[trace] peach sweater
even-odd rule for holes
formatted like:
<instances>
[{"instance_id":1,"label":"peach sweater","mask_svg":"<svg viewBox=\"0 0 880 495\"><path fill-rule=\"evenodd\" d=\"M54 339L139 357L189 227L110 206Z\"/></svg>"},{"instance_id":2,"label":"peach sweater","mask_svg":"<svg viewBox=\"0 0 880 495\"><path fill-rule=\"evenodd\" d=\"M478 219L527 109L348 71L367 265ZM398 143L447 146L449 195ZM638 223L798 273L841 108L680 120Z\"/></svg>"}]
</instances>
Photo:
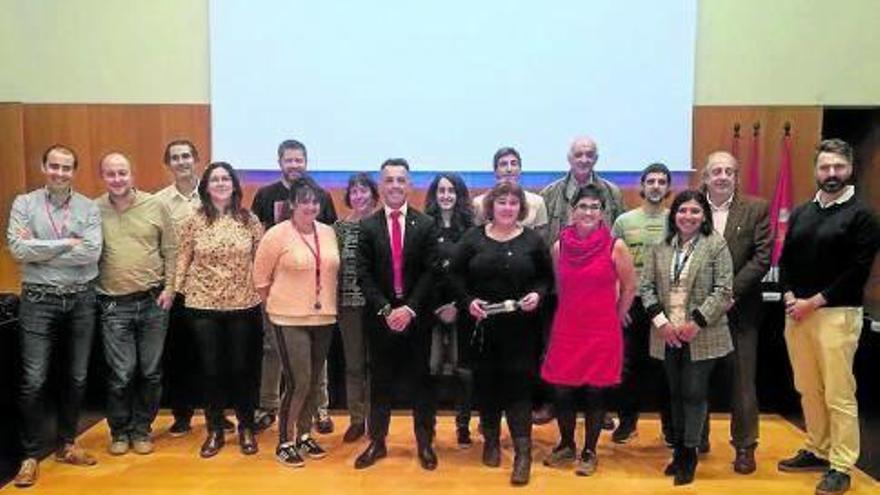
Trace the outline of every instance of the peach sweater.
<instances>
[{"instance_id":1,"label":"peach sweater","mask_svg":"<svg viewBox=\"0 0 880 495\"><path fill-rule=\"evenodd\" d=\"M308 326L329 325L336 322L338 273L340 261L335 231L329 226L319 222L315 223L321 258L320 275L321 290L319 298L320 308L316 308L316 261L312 251L315 247L315 234L301 235L295 230L291 221L284 221L269 229L259 244L254 262L254 284L257 289L269 288L266 310L271 322L277 325L290 326Z\"/></svg>"}]
</instances>

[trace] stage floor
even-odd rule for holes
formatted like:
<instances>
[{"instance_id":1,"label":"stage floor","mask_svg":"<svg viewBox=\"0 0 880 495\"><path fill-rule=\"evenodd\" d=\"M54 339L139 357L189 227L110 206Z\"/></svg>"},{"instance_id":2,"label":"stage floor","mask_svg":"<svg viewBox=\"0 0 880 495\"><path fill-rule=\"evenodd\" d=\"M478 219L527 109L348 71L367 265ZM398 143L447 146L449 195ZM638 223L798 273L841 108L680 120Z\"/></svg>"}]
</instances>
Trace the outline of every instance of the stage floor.
<instances>
[{"instance_id":1,"label":"stage floor","mask_svg":"<svg viewBox=\"0 0 880 495\"><path fill-rule=\"evenodd\" d=\"M591 477L576 477L571 469L549 469L540 463L558 438L555 423L534 428L532 481L527 487L515 488L508 485L513 454L508 436L504 432L502 468L494 469L481 465L482 440L474 434L475 444L469 451L456 448L453 417L438 417L438 433L435 445L440 462L436 472L423 471L416 460L411 419L405 414L394 415L388 440L389 456L363 472L352 468L355 457L367 446L366 440L344 445L341 438L349 420L343 416L335 415L336 431L328 436L315 435L328 453L327 459L307 462L305 468L293 469L280 465L273 456L278 431L274 428L260 435L260 453L247 458L239 453L235 435L227 435L227 445L215 458L204 460L197 455L206 430L200 417L194 421L194 431L188 436L173 439L166 433L172 418L164 411L155 423L156 452L145 457L132 453L117 458L105 453L109 442L107 425L104 420L81 435L79 442L98 456L99 465L89 468L70 467L50 460L42 461L39 482L28 493L124 495L189 494L234 495L257 493L316 495L333 494L487 494L511 491L557 495L590 493L639 494L685 493L714 494L812 494L820 474L789 474L776 472L777 461L794 453L802 444L803 433L779 416L762 415L760 447L757 452L758 472L747 477L733 473L731 465L733 452L727 441L728 417L713 414L712 451L701 458L694 485L674 489L671 479L661 475L670 453L661 442L657 417L648 415L639 422L639 437L627 445L612 444L609 431L600 438L598 471ZM858 470L853 475L851 494L880 494L880 484ZM0 492L6 493L18 491L9 483ZM578 424L578 439L582 439L582 424Z\"/></svg>"}]
</instances>

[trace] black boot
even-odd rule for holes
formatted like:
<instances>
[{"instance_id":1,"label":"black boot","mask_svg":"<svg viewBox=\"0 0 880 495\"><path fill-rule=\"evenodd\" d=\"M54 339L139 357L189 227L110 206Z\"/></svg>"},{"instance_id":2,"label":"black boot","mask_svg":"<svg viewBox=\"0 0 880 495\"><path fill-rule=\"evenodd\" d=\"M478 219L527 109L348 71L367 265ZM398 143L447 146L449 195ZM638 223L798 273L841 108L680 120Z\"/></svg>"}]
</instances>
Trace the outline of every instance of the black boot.
<instances>
[{"instance_id":1,"label":"black boot","mask_svg":"<svg viewBox=\"0 0 880 495\"><path fill-rule=\"evenodd\" d=\"M531 460L531 439L528 437L516 437L513 440L515 454L513 468L510 481L512 485L520 486L528 484L530 478Z\"/></svg>"},{"instance_id":2,"label":"black boot","mask_svg":"<svg viewBox=\"0 0 880 495\"><path fill-rule=\"evenodd\" d=\"M664 470L664 476L675 476L680 469L684 448L680 443L675 443L673 449L672 459L671 461Z\"/></svg>"},{"instance_id":3,"label":"black boot","mask_svg":"<svg viewBox=\"0 0 880 495\"><path fill-rule=\"evenodd\" d=\"M483 464L490 467L499 467L501 463L500 440L500 433L484 430L484 445L482 457Z\"/></svg>"},{"instance_id":4,"label":"black boot","mask_svg":"<svg viewBox=\"0 0 880 495\"><path fill-rule=\"evenodd\" d=\"M685 485L693 482L698 461L698 457L697 448L684 447L681 458L680 466L674 477L674 485Z\"/></svg>"}]
</instances>

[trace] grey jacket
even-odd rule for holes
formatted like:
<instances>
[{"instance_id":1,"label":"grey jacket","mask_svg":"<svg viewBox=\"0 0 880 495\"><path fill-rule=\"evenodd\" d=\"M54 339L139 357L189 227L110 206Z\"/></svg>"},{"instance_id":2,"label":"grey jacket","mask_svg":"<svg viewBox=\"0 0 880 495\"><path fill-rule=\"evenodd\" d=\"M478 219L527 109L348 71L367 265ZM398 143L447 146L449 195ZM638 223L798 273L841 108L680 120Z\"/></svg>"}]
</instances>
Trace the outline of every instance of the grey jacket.
<instances>
[{"instance_id":1,"label":"grey jacket","mask_svg":"<svg viewBox=\"0 0 880 495\"><path fill-rule=\"evenodd\" d=\"M733 276L732 259L725 240L721 235L714 233L709 236L701 236L697 242L689 263L687 282L687 299L686 304L688 319L697 323L701 328L689 345L691 360L696 361L721 357L734 350L726 316L726 309L731 299ZM669 307L669 299L672 281L669 273L675 251L668 242L661 242L646 253L638 291L648 314L652 318ZM664 359L666 342L657 328L652 324L650 343L650 353L653 358Z\"/></svg>"}]
</instances>

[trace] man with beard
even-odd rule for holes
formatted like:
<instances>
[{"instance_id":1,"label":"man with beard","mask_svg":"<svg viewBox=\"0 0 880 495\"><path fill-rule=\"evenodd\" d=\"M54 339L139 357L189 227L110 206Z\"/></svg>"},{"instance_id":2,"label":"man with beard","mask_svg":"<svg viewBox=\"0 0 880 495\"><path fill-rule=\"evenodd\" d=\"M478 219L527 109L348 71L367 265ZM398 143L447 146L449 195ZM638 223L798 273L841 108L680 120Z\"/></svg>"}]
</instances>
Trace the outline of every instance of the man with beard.
<instances>
[{"instance_id":1,"label":"man with beard","mask_svg":"<svg viewBox=\"0 0 880 495\"><path fill-rule=\"evenodd\" d=\"M815 157L815 176L819 189L813 200L796 208L792 213L779 264L786 316L785 339L793 371L795 386L800 394L807 434L805 446L794 457L778 462L779 470L787 472L821 471L825 473L816 490L816 494L841 494L850 488L850 472L859 455L859 427L855 377L852 370L863 322L863 290L880 242L880 228L870 209L855 196L855 186L847 184L853 174L853 153L850 145L838 138L820 142Z\"/></svg>"},{"instance_id":2,"label":"man with beard","mask_svg":"<svg viewBox=\"0 0 880 495\"><path fill-rule=\"evenodd\" d=\"M288 139L279 144L277 151L277 161L282 173L280 180L261 188L256 192L251 209L261 221L266 231L276 224L290 218L289 201L289 189L292 181L307 174L308 156L305 145L298 140ZM278 357L274 331L266 330L264 334L263 354L259 406L255 419L256 428L263 431L274 423L280 403L281 364ZM317 386L318 417L315 423L319 433L325 434L333 432L333 422L328 413L327 372L325 363L324 373ZM319 187L317 191L320 208L316 221L332 226L338 220L331 196ZM268 330L268 319L264 319L264 324Z\"/></svg>"},{"instance_id":3,"label":"man with beard","mask_svg":"<svg viewBox=\"0 0 880 495\"><path fill-rule=\"evenodd\" d=\"M656 382L652 377L662 377L662 369L658 368L655 373L647 373L652 362L648 355L649 332L651 323L639 296L636 296L629 313L624 331L624 362L622 382L618 396L618 413L620 422L612 436L612 441L622 444L627 443L638 435L637 424L639 417L641 390L646 390L644 381L650 381L652 390L663 390L666 385L664 381ZM671 173L663 163L652 163L645 168L640 178L642 203L640 207L623 214L614 222L612 230L614 237L624 241L632 254L637 273L641 272L644 257L650 246L659 242L665 237L668 211L662 203L671 191ZM661 410L662 430L666 438L671 438L671 423L668 416L668 408L665 400Z\"/></svg>"},{"instance_id":4,"label":"man with beard","mask_svg":"<svg viewBox=\"0 0 880 495\"><path fill-rule=\"evenodd\" d=\"M762 318L761 281L769 268L771 255L772 241L769 226L769 205L766 200L744 195L737 190L739 167L736 157L725 151L715 151L708 156L703 171L703 185L711 210L715 230L724 237L732 257L734 273L733 290L733 304L727 311L729 327L735 350L720 361L723 377L731 379L731 442L735 450L733 469L740 474L752 474L756 469L755 450L757 446L759 429L759 410L756 387L757 349ZM709 424L708 417L700 449L707 452Z\"/></svg>"}]
</instances>

